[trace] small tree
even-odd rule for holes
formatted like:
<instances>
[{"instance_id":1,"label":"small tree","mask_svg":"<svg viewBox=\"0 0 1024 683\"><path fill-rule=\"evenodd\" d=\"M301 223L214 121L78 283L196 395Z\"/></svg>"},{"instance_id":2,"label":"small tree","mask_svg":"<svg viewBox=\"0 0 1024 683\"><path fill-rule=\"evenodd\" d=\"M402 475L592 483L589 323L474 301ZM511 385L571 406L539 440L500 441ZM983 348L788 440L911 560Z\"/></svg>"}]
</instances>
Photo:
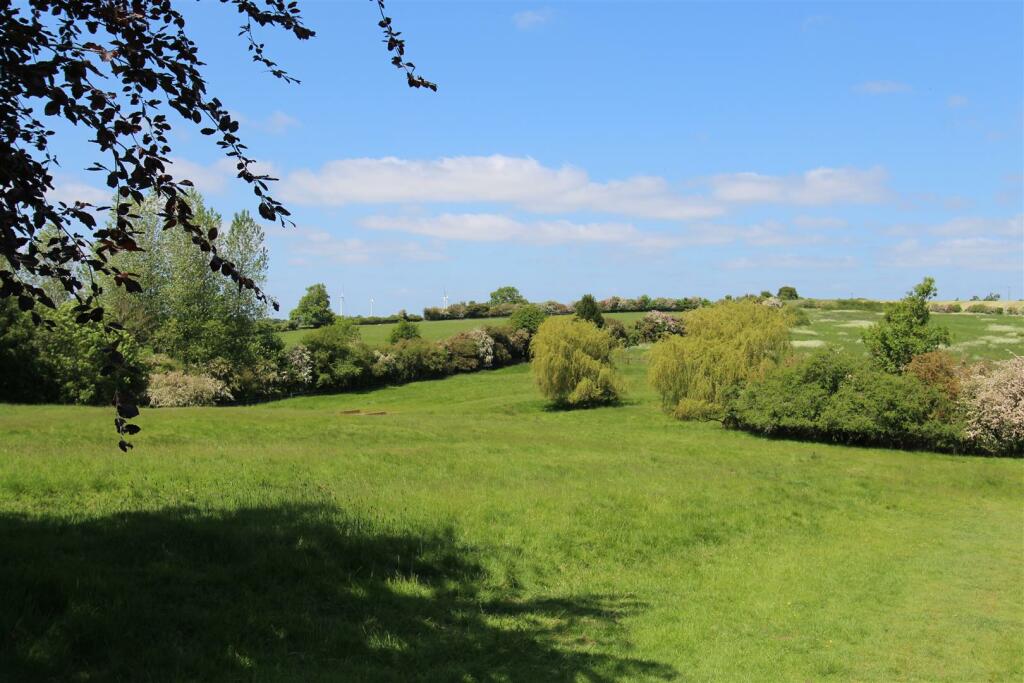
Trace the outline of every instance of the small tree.
<instances>
[{"instance_id":1,"label":"small tree","mask_svg":"<svg viewBox=\"0 0 1024 683\"><path fill-rule=\"evenodd\" d=\"M503 286L490 293L490 306L496 306L502 304L523 304L527 303L527 299L523 297L517 288L513 286Z\"/></svg>"},{"instance_id":2,"label":"small tree","mask_svg":"<svg viewBox=\"0 0 1024 683\"><path fill-rule=\"evenodd\" d=\"M784 301L791 300L795 300L799 298L796 288L792 286L783 286L778 289L777 296L780 299Z\"/></svg>"},{"instance_id":3,"label":"small tree","mask_svg":"<svg viewBox=\"0 0 1024 683\"><path fill-rule=\"evenodd\" d=\"M946 328L929 326L928 301L936 296L937 292L933 278L927 277L899 302L889 307L880 321L863 333L863 340L869 353L880 368L892 373L901 373L915 356L933 351L950 343L950 334Z\"/></svg>"},{"instance_id":4,"label":"small tree","mask_svg":"<svg viewBox=\"0 0 1024 683\"><path fill-rule=\"evenodd\" d=\"M540 327L531 345L533 360L531 365L535 379L542 394L558 406L573 407L615 402L621 393L621 383L613 367L611 356L616 344L609 334L586 321L563 317L554 317L546 320Z\"/></svg>"},{"instance_id":5,"label":"small tree","mask_svg":"<svg viewBox=\"0 0 1024 683\"><path fill-rule=\"evenodd\" d=\"M591 322L599 328L604 325L604 320L599 306L592 294L585 294L574 306L576 316L579 320Z\"/></svg>"},{"instance_id":6,"label":"small tree","mask_svg":"<svg viewBox=\"0 0 1024 683\"><path fill-rule=\"evenodd\" d=\"M536 333L540 326L548 316L547 312L540 306L533 304L525 304L516 309L510 319L510 326L515 330L527 330L532 334Z\"/></svg>"},{"instance_id":7,"label":"small tree","mask_svg":"<svg viewBox=\"0 0 1024 683\"><path fill-rule=\"evenodd\" d=\"M332 324L334 320L334 314L331 309L329 296L325 284L318 283L308 287L306 292L300 300L296 308L291 311L290 319L300 326L317 328L323 326Z\"/></svg>"},{"instance_id":8,"label":"small tree","mask_svg":"<svg viewBox=\"0 0 1024 683\"><path fill-rule=\"evenodd\" d=\"M395 344L402 340L409 339L417 339L421 337L418 325L402 318L391 330L389 336L389 340L391 344Z\"/></svg>"}]
</instances>

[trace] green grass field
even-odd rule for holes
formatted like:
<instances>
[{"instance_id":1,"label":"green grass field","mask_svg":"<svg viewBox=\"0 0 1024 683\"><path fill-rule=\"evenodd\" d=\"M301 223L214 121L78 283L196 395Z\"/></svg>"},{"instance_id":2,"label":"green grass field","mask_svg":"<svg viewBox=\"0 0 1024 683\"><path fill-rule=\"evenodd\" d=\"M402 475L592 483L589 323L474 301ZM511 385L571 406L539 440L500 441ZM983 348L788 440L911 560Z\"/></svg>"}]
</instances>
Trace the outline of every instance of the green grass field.
<instances>
[{"instance_id":1,"label":"green grass field","mask_svg":"<svg viewBox=\"0 0 1024 683\"><path fill-rule=\"evenodd\" d=\"M645 351L630 350L621 359L631 390L622 406L570 412L548 410L523 366L368 392L294 399L254 407L144 410L134 452L126 456L115 450L109 409L0 405L0 680L423 681L801 681L816 680L1012 681L1024 676L1024 462L767 440L708 424L676 422L663 414L644 382Z\"/></svg>"},{"instance_id":2,"label":"green grass field","mask_svg":"<svg viewBox=\"0 0 1024 683\"><path fill-rule=\"evenodd\" d=\"M931 313L931 323L949 328L952 340L951 351L967 360L1004 360L1016 355L1024 355L1024 316L965 314L943 314ZM829 344L836 344L854 352L865 353L861 338L863 329L875 323L882 317L882 313L856 310L812 310L807 311L812 325L793 328L791 335L795 347L800 350L811 349Z\"/></svg>"}]
</instances>

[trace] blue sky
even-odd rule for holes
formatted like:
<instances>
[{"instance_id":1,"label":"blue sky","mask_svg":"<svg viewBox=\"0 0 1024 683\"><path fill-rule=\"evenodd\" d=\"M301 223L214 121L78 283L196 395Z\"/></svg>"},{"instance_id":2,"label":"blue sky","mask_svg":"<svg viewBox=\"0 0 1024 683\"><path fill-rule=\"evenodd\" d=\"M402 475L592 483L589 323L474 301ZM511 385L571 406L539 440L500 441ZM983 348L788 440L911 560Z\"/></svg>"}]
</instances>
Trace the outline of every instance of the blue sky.
<instances>
[{"instance_id":1,"label":"blue sky","mask_svg":"<svg viewBox=\"0 0 1024 683\"><path fill-rule=\"evenodd\" d=\"M249 62L229 9L205 0L188 11L201 54L209 64L209 87L242 119L241 133L253 153L281 179L274 193L294 212L295 230L270 230L270 291L288 311L309 283L325 281L335 298L344 288L347 313L385 312L439 304L445 288L452 300L483 299L497 286L513 283L531 299L573 300L586 291L603 296L717 296L795 285L803 295L897 297L927 273L937 278L942 298L1024 291L1024 3L609 3L389 2L389 10L422 74L440 84L437 93L409 89L387 60L370 1L348 2L302 2L304 18L319 35L304 44L272 31L265 34L270 55L303 82L296 86L277 82ZM177 132L175 156L224 217L255 203L197 130ZM102 183L65 162L60 192Z\"/></svg>"}]
</instances>

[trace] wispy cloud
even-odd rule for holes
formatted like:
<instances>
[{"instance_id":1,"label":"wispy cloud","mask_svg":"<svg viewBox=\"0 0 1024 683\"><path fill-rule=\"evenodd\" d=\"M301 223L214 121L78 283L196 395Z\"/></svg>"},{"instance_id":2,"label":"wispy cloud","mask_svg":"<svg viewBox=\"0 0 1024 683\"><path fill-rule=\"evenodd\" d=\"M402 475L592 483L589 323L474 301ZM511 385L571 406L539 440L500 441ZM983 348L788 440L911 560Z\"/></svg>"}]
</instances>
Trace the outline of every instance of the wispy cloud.
<instances>
[{"instance_id":1,"label":"wispy cloud","mask_svg":"<svg viewBox=\"0 0 1024 683\"><path fill-rule=\"evenodd\" d=\"M886 186L887 174L883 168L876 167L868 170L819 168L794 177L771 176L748 172L715 176L711 180L714 198L726 202L757 203L778 203L800 205L821 205L842 203L865 204L879 203L891 198L892 193Z\"/></svg>"},{"instance_id":2,"label":"wispy cloud","mask_svg":"<svg viewBox=\"0 0 1024 683\"><path fill-rule=\"evenodd\" d=\"M905 240L885 250L882 265L900 268L946 267L975 270L1024 271L1024 244L1019 240L1011 240L986 237L968 237L942 240L930 244L915 238Z\"/></svg>"},{"instance_id":3,"label":"wispy cloud","mask_svg":"<svg viewBox=\"0 0 1024 683\"><path fill-rule=\"evenodd\" d=\"M867 81L859 84L854 87L855 91L863 94L872 95L878 95L893 94L907 92L911 91L911 86L905 83L887 80L878 80L874 81Z\"/></svg>"},{"instance_id":4,"label":"wispy cloud","mask_svg":"<svg viewBox=\"0 0 1024 683\"><path fill-rule=\"evenodd\" d=\"M78 201L85 202L97 206L109 206L115 192L109 189L96 187L92 185L72 180L57 179L52 190L47 193L47 199L52 202L64 202L70 206Z\"/></svg>"},{"instance_id":5,"label":"wispy cloud","mask_svg":"<svg viewBox=\"0 0 1024 683\"><path fill-rule=\"evenodd\" d=\"M333 160L317 170L299 170L287 175L279 193L284 200L297 204L327 206L367 204L489 203L510 205L529 212L549 214L583 212L618 215L636 219L684 221L717 217L727 212L732 204L772 203L777 204L812 205L877 203L889 199L892 193L886 186L887 173L880 167L865 170L820 168L792 177L747 173L727 174L691 180L686 186L700 189L703 194L695 194L656 176L637 176L597 183L583 170L574 166L548 167L531 158L497 155L453 157L430 160L409 160L392 157Z\"/></svg>"},{"instance_id":6,"label":"wispy cloud","mask_svg":"<svg viewBox=\"0 0 1024 683\"><path fill-rule=\"evenodd\" d=\"M513 22L518 29L523 30L531 29L547 23L551 20L553 14L550 9L544 8L543 9L527 10L518 12L513 15Z\"/></svg>"},{"instance_id":7,"label":"wispy cloud","mask_svg":"<svg viewBox=\"0 0 1024 683\"><path fill-rule=\"evenodd\" d=\"M188 179L192 181L197 189L202 193L215 195L223 193L231 180L238 177L236 162L227 158L220 159L210 164L200 164L184 158L171 158L167 172L172 174L177 181ZM277 172L273 164L265 162L257 162L249 166L250 170L258 174L276 176ZM239 185L243 185L242 181L238 181Z\"/></svg>"},{"instance_id":8,"label":"wispy cloud","mask_svg":"<svg viewBox=\"0 0 1024 683\"><path fill-rule=\"evenodd\" d=\"M813 257L790 254L775 255L771 254L765 254L755 257L742 257L730 260L722 264L725 268L738 270L753 269L766 269L775 270L790 269L794 270L815 269L843 269L855 267L858 262L852 257L813 256Z\"/></svg>"},{"instance_id":9,"label":"wispy cloud","mask_svg":"<svg viewBox=\"0 0 1024 683\"><path fill-rule=\"evenodd\" d=\"M579 223L566 220L542 221L521 221L499 214L446 214L431 217L371 216L358 221L360 226L371 230L396 231L448 240L479 242L520 242L547 245L573 243L605 243L625 245L643 249L672 247L682 243L678 237L639 230L633 225L621 223Z\"/></svg>"},{"instance_id":10,"label":"wispy cloud","mask_svg":"<svg viewBox=\"0 0 1024 683\"><path fill-rule=\"evenodd\" d=\"M299 204L330 206L357 204L418 203L501 203L538 213L558 213L588 211L655 219L680 220L711 217L722 213L724 209L703 198L679 195L660 177L640 176L601 183L592 181L584 170L569 166L549 168L530 158L495 155L487 157L452 157L429 161L399 159L393 157L338 160L327 163L317 171L302 170L291 173L284 179L280 193L283 199Z\"/></svg>"},{"instance_id":11,"label":"wispy cloud","mask_svg":"<svg viewBox=\"0 0 1024 683\"><path fill-rule=\"evenodd\" d=\"M953 108L962 108L968 106L970 101L966 96L960 95L952 95L947 99L947 103L948 107Z\"/></svg>"},{"instance_id":12,"label":"wispy cloud","mask_svg":"<svg viewBox=\"0 0 1024 683\"><path fill-rule=\"evenodd\" d=\"M288 248L290 256L287 263L296 266L306 266L316 262L325 262L349 264L388 260L421 261L443 260L445 256L442 252L430 249L416 242L374 241L338 236L326 230L301 226L286 229L278 226L269 226L268 233L289 241Z\"/></svg>"}]
</instances>

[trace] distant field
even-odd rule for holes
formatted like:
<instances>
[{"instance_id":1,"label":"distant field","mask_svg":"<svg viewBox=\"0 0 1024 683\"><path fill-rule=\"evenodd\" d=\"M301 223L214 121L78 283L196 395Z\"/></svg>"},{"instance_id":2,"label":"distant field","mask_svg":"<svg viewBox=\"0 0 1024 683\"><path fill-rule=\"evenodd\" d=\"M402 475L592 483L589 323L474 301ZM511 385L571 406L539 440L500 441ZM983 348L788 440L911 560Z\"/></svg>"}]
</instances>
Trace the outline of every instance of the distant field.
<instances>
[{"instance_id":1,"label":"distant field","mask_svg":"<svg viewBox=\"0 0 1024 683\"><path fill-rule=\"evenodd\" d=\"M940 314L932 313L933 324L942 325L950 329L953 341L952 351L969 360L991 359L1000 360L1024 354L1024 316L969 314ZM829 344L836 344L854 352L863 352L863 345L860 341L862 330L882 317L880 312L853 310L831 310L805 309L812 322L810 326L794 328L791 336L797 350L809 350ZM422 337L429 340L441 340L463 331L489 325L507 324L508 318L418 322ZM373 347L386 344L393 324L358 326L362 339ZM280 333L287 348L296 345L309 330L296 330ZM612 313L607 315L630 325L644 313Z\"/></svg>"},{"instance_id":2,"label":"distant field","mask_svg":"<svg viewBox=\"0 0 1024 683\"><path fill-rule=\"evenodd\" d=\"M483 319L472 319L433 321L426 321L418 323L421 335L424 339L436 341L448 338L460 332L490 325L502 325L508 323L508 318L487 318ZM372 346L379 346L388 343L388 337L395 324L358 325L362 340ZM305 329L281 332L280 336L284 340L286 348L290 348L300 342L303 336L310 331ZM637 319L643 316L643 313L634 313L608 313L608 317L619 319L625 324L630 324Z\"/></svg>"},{"instance_id":3,"label":"distant field","mask_svg":"<svg viewBox=\"0 0 1024 683\"><path fill-rule=\"evenodd\" d=\"M622 406L573 411L550 410L539 397L526 365L372 391L300 398L250 407L144 410L134 452L123 456L113 445L109 408L0 405L0 680L7 681L477 681L1020 681L1024 672L1024 462L772 440L666 416L645 381L646 350L633 349L620 355L629 390Z\"/></svg>"},{"instance_id":4,"label":"distant field","mask_svg":"<svg viewBox=\"0 0 1024 683\"><path fill-rule=\"evenodd\" d=\"M1004 300L985 302L987 301L947 300L935 302L941 304L959 304L964 308L971 305L980 304L988 308L1003 307L1011 306L1024 307L1024 300Z\"/></svg>"},{"instance_id":5,"label":"distant field","mask_svg":"<svg viewBox=\"0 0 1024 683\"><path fill-rule=\"evenodd\" d=\"M932 324L944 326L950 330L953 343L950 350L968 360L1003 360L1018 355L1024 355L1024 316L987 315L981 314L940 314L932 313L931 318ZM864 352L861 336L863 329L877 322L882 316L881 312L807 309L811 322L810 326L793 328L791 335L795 347L799 349L811 349L830 344L836 344L855 352Z\"/></svg>"}]
</instances>

